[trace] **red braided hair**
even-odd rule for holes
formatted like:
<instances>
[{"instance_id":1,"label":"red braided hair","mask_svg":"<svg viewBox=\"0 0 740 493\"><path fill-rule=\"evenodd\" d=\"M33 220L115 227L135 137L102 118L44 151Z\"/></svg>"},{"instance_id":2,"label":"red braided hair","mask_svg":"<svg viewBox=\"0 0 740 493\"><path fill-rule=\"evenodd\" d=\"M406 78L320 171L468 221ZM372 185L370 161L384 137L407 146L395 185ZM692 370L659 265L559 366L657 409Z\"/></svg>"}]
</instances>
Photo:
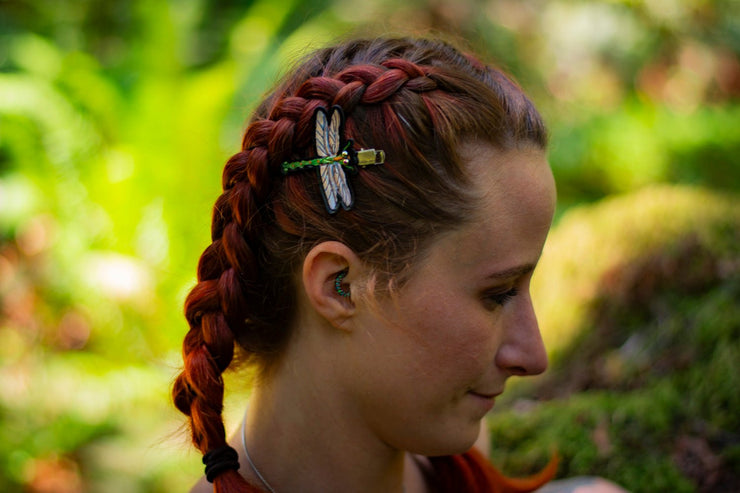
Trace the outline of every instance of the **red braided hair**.
<instances>
[{"instance_id":1,"label":"red braided hair","mask_svg":"<svg viewBox=\"0 0 740 493\"><path fill-rule=\"evenodd\" d=\"M223 192L214 205L211 243L202 254L198 267L198 282L185 301L185 315L190 327L183 344L184 367L173 386L174 405L189 418L193 443L203 453L227 446L222 416L224 386L222 375L233 359L235 342L261 371L266 373L282 354L293 325L296 289L293 276L309 248L324 240L342 241L378 271L378 277L400 283L418 252L439 232L461 225L477 201L467 192L470 182L456 150L462 140L476 138L505 150L521 145L546 146L546 131L538 112L518 87L504 74L438 40L403 39L356 40L311 54L256 110L244 135L241 151L228 160L223 171ZM281 162L313 158L314 118L317 107L328 108L339 105L346 116L345 133L358 147L383 149L387 157L385 165L364 169L352 178L355 200L353 209L327 215L315 173L281 174ZM215 492L250 491L250 487L236 471L229 468L214 478Z\"/></svg>"}]
</instances>

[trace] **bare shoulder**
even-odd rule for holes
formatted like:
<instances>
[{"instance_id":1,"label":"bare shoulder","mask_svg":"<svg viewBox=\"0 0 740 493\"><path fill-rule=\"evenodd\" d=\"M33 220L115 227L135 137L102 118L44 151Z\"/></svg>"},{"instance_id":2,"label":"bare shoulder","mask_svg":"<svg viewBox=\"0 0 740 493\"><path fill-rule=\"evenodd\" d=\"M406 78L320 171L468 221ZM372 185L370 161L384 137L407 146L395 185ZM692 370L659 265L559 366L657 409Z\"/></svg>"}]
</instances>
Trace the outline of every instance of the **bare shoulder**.
<instances>
[{"instance_id":1,"label":"bare shoulder","mask_svg":"<svg viewBox=\"0 0 740 493\"><path fill-rule=\"evenodd\" d=\"M611 482L602 478L590 476L584 476L560 480L556 480L549 483L536 491L536 493L628 493L626 490Z\"/></svg>"},{"instance_id":2,"label":"bare shoulder","mask_svg":"<svg viewBox=\"0 0 740 493\"><path fill-rule=\"evenodd\" d=\"M190 493L213 493L213 488L212 484L207 481L205 477L202 477L193 487L190 491Z\"/></svg>"}]
</instances>

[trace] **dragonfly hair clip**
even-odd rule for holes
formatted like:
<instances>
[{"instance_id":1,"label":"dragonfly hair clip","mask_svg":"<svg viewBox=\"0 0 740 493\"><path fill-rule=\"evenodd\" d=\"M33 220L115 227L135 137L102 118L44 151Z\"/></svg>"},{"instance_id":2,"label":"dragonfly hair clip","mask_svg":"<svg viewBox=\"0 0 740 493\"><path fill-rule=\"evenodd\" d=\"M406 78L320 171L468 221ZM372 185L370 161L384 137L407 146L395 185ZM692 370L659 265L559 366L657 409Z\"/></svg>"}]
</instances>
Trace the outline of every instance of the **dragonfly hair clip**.
<instances>
[{"instance_id":1,"label":"dragonfly hair clip","mask_svg":"<svg viewBox=\"0 0 740 493\"><path fill-rule=\"evenodd\" d=\"M331 214L336 213L340 206L346 210L350 209L354 203L354 199L345 170L356 172L359 167L381 164L385 162L385 154L384 150L364 149L357 151L353 149L353 142L350 138L342 145L341 139L343 134L344 120L343 112L339 106L334 106L329 114L322 106L317 109L315 117L315 138L318 157L314 159L282 163L282 170L283 174L304 169L317 168L322 186L322 195L327 211Z\"/></svg>"}]
</instances>

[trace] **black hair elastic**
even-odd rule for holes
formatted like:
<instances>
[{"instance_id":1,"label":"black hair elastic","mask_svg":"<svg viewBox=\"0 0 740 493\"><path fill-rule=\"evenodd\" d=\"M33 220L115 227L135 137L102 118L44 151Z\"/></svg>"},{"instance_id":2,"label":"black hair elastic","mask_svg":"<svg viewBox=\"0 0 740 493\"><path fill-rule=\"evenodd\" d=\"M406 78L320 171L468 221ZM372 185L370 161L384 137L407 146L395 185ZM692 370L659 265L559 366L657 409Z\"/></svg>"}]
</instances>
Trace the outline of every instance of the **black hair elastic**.
<instances>
[{"instance_id":1,"label":"black hair elastic","mask_svg":"<svg viewBox=\"0 0 740 493\"><path fill-rule=\"evenodd\" d=\"M238 453L231 447L227 445L222 447L211 450L204 455L202 460L205 465L205 471L206 479L212 484L216 477L224 471L229 469L238 470L240 465Z\"/></svg>"}]
</instances>

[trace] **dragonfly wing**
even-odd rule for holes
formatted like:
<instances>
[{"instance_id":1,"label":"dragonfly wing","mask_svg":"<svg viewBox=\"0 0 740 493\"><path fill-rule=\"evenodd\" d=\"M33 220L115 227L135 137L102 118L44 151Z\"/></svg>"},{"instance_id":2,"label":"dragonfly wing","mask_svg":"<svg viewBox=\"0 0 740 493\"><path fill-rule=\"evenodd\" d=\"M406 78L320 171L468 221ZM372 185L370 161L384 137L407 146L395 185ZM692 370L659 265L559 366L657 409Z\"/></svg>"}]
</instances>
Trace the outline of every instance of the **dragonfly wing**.
<instances>
[{"instance_id":1,"label":"dragonfly wing","mask_svg":"<svg viewBox=\"0 0 740 493\"><path fill-rule=\"evenodd\" d=\"M329 164L322 164L319 169L322 185L322 189L327 209L331 213L337 212L340 204L347 210L352 206L352 196L346 176L340 162L335 161ZM342 112L337 108L333 108L330 117L323 108L318 108L316 114L316 122L315 135L317 152L322 157L333 157L339 155L340 141L340 132L342 124Z\"/></svg>"},{"instance_id":2,"label":"dragonfly wing","mask_svg":"<svg viewBox=\"0 0 740 493\"><path fill-rule=\"evenodd\" d=\"M338 198L336 188L334 184L335 177L334 179L332 168L336 165L332 163L327 165L321 165L319 169L322 184L322 188L327 208L330 213L334 213L338 208Z\"/></svg>"},{"instance_id":3,"label":"dragonfly wing","mask_svg":"<svg viewBox=\"0 0 740 493\"><path fill-rule=\"evenodd\" d=\"M335 191L343 205L344 209L349 209L352 205L353 200L345 172L339 163L332 164L333 183L335 187Z\"/></svg>"},{"instance_id":4,"label":"dragonfly wing","mask_svg":"<svg viewBox=\"0 0 740 493\"><path fill-rule=\"evenodd\" d=\"M340 130L342 117L342 113L337 107L332 110L329 130L327 133L327 145L330 151L329 155L333 156L339 154L340 142Z\"/></svg>"},{"instance_id":5,"label":"dragonfly wing","mask_svg":"<svg viewBox=\"0 0 740 493\"><path fill-rule=\"evenodd\" d=\"M326 111L322 108L318 108L316 112L316 119L315 136L317 153L321 157L326 157L334 155L331 151L329 144L329 136L330 128Z\"/></svg>"}]
</instances>

